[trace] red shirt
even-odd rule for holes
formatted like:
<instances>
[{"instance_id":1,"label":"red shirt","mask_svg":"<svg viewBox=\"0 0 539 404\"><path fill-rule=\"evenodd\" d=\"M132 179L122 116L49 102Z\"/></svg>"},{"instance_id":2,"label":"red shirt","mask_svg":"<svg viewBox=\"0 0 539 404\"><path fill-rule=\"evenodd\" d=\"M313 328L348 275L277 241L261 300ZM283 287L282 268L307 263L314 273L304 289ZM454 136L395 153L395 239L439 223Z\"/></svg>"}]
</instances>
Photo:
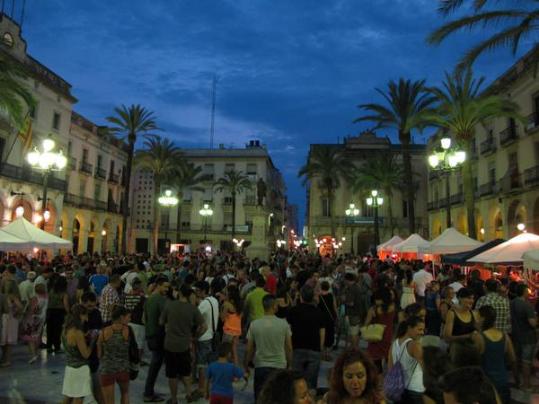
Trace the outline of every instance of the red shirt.
<instances>
[{"instance_id":1,"label":"red shirt","mask_svg":"<svg viewBox=\"0 0 539 404\"><path fill-rule=\"evenodd\" d=\"M270 273L267 277L264 289L269 293L273 295L275 295L277 290L277 279L274 275Z\"/></svg>"}]
</instances>

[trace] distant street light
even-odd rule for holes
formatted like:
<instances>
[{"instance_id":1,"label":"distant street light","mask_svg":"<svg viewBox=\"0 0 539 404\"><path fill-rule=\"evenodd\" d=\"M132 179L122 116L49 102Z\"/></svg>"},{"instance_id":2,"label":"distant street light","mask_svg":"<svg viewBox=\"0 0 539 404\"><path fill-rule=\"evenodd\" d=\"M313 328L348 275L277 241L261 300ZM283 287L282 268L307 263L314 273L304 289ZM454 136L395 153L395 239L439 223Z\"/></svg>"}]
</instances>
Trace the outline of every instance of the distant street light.
<instances>
[{"instance_id":1,"label":"distant street light","mask_svg":"<svg viewBox=\"0 0 539 404\"><path fill-rule=\"evenodd\" d=\"M351 225L351 254L354 255L354 219L358 216L359 216L360 212L358 208L356 208L354 203L350 203L349 208L345 210L345 213L347 217L351 220L350 227Z\"/></svg>"},{"instance_id":2,"label":"distant street light","mask_svg":"<svg viewBox=\"0 0 539 404\"><path fill-rule=\"evenodd\" d=\"M450 189L450 173L458 168L466 159L466 152L456 148L451 148L451 138L446 137L441 139L441 148L439 148L428 157L428 162L432 169L442 172L446 175L446 182L445 186L446 190L446 226L447 228L451 227L451 212Z\"/></svg>"},{"instance_id":3,"label":"distant street light","mask_svg":"<svg viewBox=\"0 0 539 404\"><path fill-rule=\"evenodd\" d=\"M41 217L45 220L41 220L41 229L45 229L45 223L47 220L47 195L48 181L50 174L54 171L61 171L67 166L67 159L63 154L61 150L58 152L52 152L56 145L53 139L49 136L42 141L42 151L40 151L36 148L32 151L28 153L26 157L28 162L32 167L43 171L43 194L41 210ZM50 211L48 216L50 219Z\"/></svg>"},{"instance_id":4,"label":"distant street light","mask_svg":"<svg viewBox=\"0 0 539 404\"><path fill-rule=\"evenodd\" d=\"M207 227L208 217L210 217L213 215L213 211L210 207L209 204L204 204L202 209L199 210L199 214L203 217L204 223L204 244L208 243L207 242Z\"/></svg>"},{"instance_id":5,"label":"distant street light","mask_svg":"<svg viewBox=\"0 0 539 404\"><path fill-rule=\"evenodd\" d=\"M175 206L179 203L179 199L175 196L173 196L171 190L165 190L164 195L160 196L158 199L159 204L165 208L169 209L174 206ZM165 247L168 254L170 251L169 246L168 235L168 231L170 219L170 211L168 211L167 217L167 221L165 229Z\"/></svg>"},{"instance_id":6,"label":"distant street light","mask_svg":"<svg viewBox=\"0 0 539 404\"><path fill-rule=\"evenodd\" d=\"M371 190L371 197L366 198L366 202L368 206L372 206L374 209L374 247L376 248L380 243L379 231L378 208L383 205L384 201L382 197L378 196L378 190Z\"/></svg>"}]
</instances>

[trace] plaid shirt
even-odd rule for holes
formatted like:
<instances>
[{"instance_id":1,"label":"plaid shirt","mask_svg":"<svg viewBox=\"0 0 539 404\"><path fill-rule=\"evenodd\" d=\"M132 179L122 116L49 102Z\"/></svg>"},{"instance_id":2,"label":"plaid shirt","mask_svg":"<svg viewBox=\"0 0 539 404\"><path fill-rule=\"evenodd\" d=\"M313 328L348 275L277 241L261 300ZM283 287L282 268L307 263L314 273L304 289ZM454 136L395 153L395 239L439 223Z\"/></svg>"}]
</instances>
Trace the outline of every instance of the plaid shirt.
<instances>
[{"instance_id":1,"label":"plaid shirt","mask_svg":"<svg viewBox=\"0 0 539 404\"><path fill-rule=\"evenodd\" d=\"M120 303L119 295L116 290L108 283L104 288L101 295L100 305L99 309L101 313L103 323L111 321L113 306Z\"/></svg>"},{"instance_id":2,"label":"plaid shirt","mask_svg":"<svg viewBox=\"0 0 539 404\"><path fill-rule=\"evenodd\" d=\"M511 333L511 322L510 307L509 300L503 297L495 292L488 292L487 295L480 297L477 301L475 308L477 310L483 306L490 306L494 308L496 315L495 327L501 331L507 333Z\"/></svg>"}]
</instances>

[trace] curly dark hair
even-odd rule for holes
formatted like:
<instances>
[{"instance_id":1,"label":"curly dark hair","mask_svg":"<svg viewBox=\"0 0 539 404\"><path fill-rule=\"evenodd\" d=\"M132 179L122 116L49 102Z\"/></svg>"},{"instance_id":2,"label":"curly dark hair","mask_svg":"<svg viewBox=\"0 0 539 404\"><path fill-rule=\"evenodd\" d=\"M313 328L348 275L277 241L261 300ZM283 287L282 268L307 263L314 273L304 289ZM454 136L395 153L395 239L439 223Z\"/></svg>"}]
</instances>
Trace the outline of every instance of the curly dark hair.
<instances>
[{"instance_id":1,"label":"curly dark hair","mask_svg":"<svg viewBox=\"0 0 539 404\"><path fill-rule=\"evenodd\" d=\"M257 404L273 404L277 403L282 404L295 404L295 382L304 379L303 375L300 372L292 370L280 370L271 374L271 375L264 384L257 401Z\"/></svg>"},{"instance_id":2,"label":"curly dark hair","mask_svg":"<svg viewBox=\"0 0 539 404\"><path fill-rule=\"evenodd\" d=\"M381 400L380 383L380 377L377 368L367 354L360 350L352 349L343 352L336 360L330 376L330 389L328 393L328 404L335 404L340 403L347 398L348 394L344 386L343 377L343 373L345 368L350 365L357 362L361 362L366 370L367 376L367 380L364 392L362 396L368 402L376 403Z\"/></svg>"}]
</instances>

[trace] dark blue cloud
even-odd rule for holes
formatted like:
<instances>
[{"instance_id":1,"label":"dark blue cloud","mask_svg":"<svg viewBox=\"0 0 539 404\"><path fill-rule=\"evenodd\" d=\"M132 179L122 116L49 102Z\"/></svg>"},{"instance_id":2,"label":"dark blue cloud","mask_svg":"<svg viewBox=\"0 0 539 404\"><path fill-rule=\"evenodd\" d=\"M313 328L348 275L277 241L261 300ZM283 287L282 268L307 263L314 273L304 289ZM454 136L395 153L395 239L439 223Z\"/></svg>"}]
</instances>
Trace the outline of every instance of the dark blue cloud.
<instances>
[{"instance_id":1,"label":"dark blue cloud","mask_svg":"<svg viewBox=\"0 0 539 404\"><path fill-rule=\"evenodd\" d=\"M72 83L74 93L80 100L76 109L100 124L116 104L141 103L155 112L164 131L182 147L207 146L210 109L210 87L213 73L219 76L215 143L240 146L249 138L258 137L267 144L275 162L285 176L291 202L304 205L305 195L295 174L304 162L310 142L335 142L347 135L356 134L369 125L351 123L359 115L358 104L381 100L374 88L384 88L388 80L402 76L414 79L427 79L430 84L439 84L445 70L450 70L468 45L486 33L461 34L438 48L425 45L426 35L444 20L436 13L436 0L339 0L323 1L301 0L153 0L116 0L112 2L72 0L28 0L26 19L23 31L31 54ZM479 59L476 70L491 80L513 63L512 55L502 51ZM394 141L396 134L385 131Z\"/></svg>"}]
</instances>

